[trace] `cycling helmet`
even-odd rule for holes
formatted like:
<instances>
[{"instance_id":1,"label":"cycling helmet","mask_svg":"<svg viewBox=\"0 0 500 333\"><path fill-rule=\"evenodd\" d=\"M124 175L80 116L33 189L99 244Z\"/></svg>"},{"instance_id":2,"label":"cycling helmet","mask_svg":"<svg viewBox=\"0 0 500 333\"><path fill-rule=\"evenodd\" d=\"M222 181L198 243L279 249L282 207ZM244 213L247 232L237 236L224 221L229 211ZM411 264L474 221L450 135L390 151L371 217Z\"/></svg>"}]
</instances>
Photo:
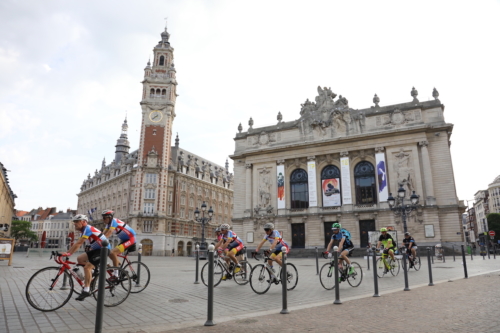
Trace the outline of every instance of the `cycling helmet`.
<instances>
[{"instance_id":1,"label":"cycling helmet","mask_svg":"<svg viewBox=\"0 0 500 333\"><path fill-rule=\"evenodd\" d=\"M224 230L228 230L230 229L230 225L228 224L222 224L220 227L221 231Z\"/></svg>"},{"instance_id":2,"label":"cycling helmet","mask_svg":"<svg viewBox=\"0 0 500 333\"><path fill-rule=\"evenodd\" d=\"M109 209L105 209L101 214L103 217L108 216L110 216L112 218L114 214L114 211L113 211Z\"/></svg>"},{"instance_id":3,"label":"cycling helmet","mask_svg":"<svg viewBox=\"0 0 500 333\"><path fill-rule=\"evenodd\" d=\"M75 215L72 219L73 222L79 221L83 221L88 222L88 219L86 215L80 214Z\"/></svg>"},{"instance_id":4,"label":"cycling helmet","mask_svg":"<svg viewBox=\"0 0 500 333\"><path fill-rule=\"evenodd\" d=\"M263 228L266 229L274 229L274 224L272 223L266 223Z\"/></svg>"},{"instance_id":5,"label":"cycling helmet","mask_svg":"<svg viewBox=\"0 0 500 333\"><path fill-rule=\"evenodd\" d=\"M215 232L220 232L221 230L220 226L219 228L218 226L215 230Z\"/></svg>"},{"instance_id":6,"label":"cycling helmet","mask_svg":"<svg viewBox=\"0 0 500 333\"><path fill-rule=\"evenodd\" d=\"M380 231L381 232L387 232L387 228L383 227L385 228L381 228Z\"/></svg>"},{"instance_id":7,"label":"cycling helmet","mask_svg":"<svg viewBox=\"0 0 500 333\"><path fill-rule=\"evenodd\" d=\"M410 233L409 232L405 232L404 235L406 236L410 236Z\"/></svg>"},{"instance_id":8,"label":"cycling helmet","mask_svg":"<svg viewBox=\"0 0 500 333\"><path fill-rule=\"evenodd\" d=\"M336 222L337 223L333 223L332 225L332 229L339 229L341 228L341 224Z\"/></svg>"}]
</instances>

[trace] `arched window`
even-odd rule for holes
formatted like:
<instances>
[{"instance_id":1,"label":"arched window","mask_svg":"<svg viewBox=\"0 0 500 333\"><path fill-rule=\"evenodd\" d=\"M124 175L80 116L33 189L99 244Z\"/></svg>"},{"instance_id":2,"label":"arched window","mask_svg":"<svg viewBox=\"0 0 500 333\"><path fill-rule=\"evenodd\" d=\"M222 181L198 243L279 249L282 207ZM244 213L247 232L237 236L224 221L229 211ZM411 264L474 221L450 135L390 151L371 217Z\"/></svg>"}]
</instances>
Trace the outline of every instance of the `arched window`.
<instances>
[{"instance_id":1,"label":"arched window","mask_svg":"<svg viewBox=\"0 0 500 333\"><path fill-rule=\"evenodd\" d=\"M153 98L154 98L155 93L155 89L153 87L150 91L150 97Z\"/></svg>"},{"instance_id":2,"label":"arched window","mask_svg":"<svg viewBox=\"0 0 500 333\"><path fill-rule=\"evenodd\" d=\"M159 88L156 90L156 94L157 96L155 97L159 98L161 94L161 90Z\"/></svg>"},{"instance_id":3,"label":"arched window","mask_svg":"<svg viewBox=\"0 0 500 333\"><path fill-rule=\"evenodd\" d=\"M306 171L302 169L296 169L291 175L290 179L291 191L291 209L304 208L308 208L309 204L308 191L308 176Z\"/></svg>"},{"instance_id":4,"label":"arched window","mask_svg":"<svg viewBox=\"0 0 500 333\"><path fill-rule=\"evenodd\" d=\"M329 165L322 169L321 176L322 195L323 203L323 207L332 207L341 206L340 177L340 172L339 168L333 165Z\"/></svg>"},{"instance_id":5,"label":"arched window","mask_svg":"<svg viewBox=\"0 0 500 333\"><path fill-rule=\"evenodd\" d=\"M159 66L164 66L165 58L164 56L160 56L159 62Z\"/></svg>"},{"instance_id":6,"label":"arched window","mask_svg":"<svg viewBox=\"0 0 500 333\"><path fill-rule=\"evenodd\" d=\"M354 169L356 200L356 204L375 204L377 201L376 187L375 176L375 170L373 165L370 162L365 161L358 163Z\"/></svg>"},{"instance_id":7,"label":"arched window","mask_svg":"<svg viewBox=\"0 0 500 333\"><path fill-rule=\"evenodd\" d=\"M162 97L163 99L166 98L166 89L163 89L162 92Z\"/></svg>"}]
</instances>

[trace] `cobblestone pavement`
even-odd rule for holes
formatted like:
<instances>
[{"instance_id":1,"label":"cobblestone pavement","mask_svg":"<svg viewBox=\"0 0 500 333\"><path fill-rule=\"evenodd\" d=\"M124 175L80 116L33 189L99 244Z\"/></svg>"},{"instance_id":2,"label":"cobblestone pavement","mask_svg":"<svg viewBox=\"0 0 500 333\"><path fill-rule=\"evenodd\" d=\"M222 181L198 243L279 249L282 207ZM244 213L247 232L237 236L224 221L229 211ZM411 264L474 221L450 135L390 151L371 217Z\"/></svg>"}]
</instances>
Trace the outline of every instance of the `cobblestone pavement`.
<instances>
[{"instance_id":1,"label":"cobblestone pavement","mask_svg":"<svg viewBox=\"0 0 500 333\"><path fill-rule=\"evenodd\" d=\"M396 311L410 307L414 309L426 309L424 314L419 312L415 320L421 322L430 321L424 316L425 320L418 319L419 314L440 317L439 313L445 313L452 319L450 309L440 305L437 313L432 299L434 292L446 287L462 292L467 289L471 299L467 299L465 304L472 304L488 298L483 293L483 298L477 297L483 286L478 282L487 277L463 279L463 268L460 257L454 262L452 257L448 257L446 263L435 261L432 272L435 283L452 279L454 283L444 283L431 287L415 288L420 285L428 285L427 261L423 260L421 271L410 271L409 276L411 292L393 293L394 289L400 292L404 287L403 271L396 277L385 277L379 280L380 298L373 298L373 270L368 271L366 261L361 258L352 258L362 265L364 272L363 281L357 289L343 282L340 287L340 297L344 304L335 306L320 316L314 314L333 302L335 295L334 291L326 291L320 286L314 259L289 259L298 267L299 281L297 287L288 293L288 305L291 315L279 315L271 318L285 320L287 325L299 325L302 320L314 330L315 322L321 323L321 318L328 318L324 325L334 323L331 311L348 308L351 319L340 321L350 327L352 332L377 327L373 322L380 321L380 315L370 320L368 316L387 307L395 313L390 315L395 319L403 315ZM184 331L211 330L202 326L207 316L207 288L202 284L193 284L195 277L195 263L193 258L173 257L142 257L152 273L150 285L142 293L132 294L122 305L112 308L105 308L105 321L102 329L107 332L159 332L180 328ZM56 265L47 257L31 256L27 259L23 253L15 253L12 267L0 261L0 332L91 332L94 327L96 301L91 298L81 302L75 301L76 294L63 308L53 312L41 312L34 309L28 304L24 296L26 284L32 274L41 268ZM214 318L217 330L223 330L228 320L238 320L250 331L267 331L263 315L274 313L278 314L282 308L281 299L281 286L272 286L265 295L256 295L249 286L239 286L233 281L225 281L215 288ZM445 290L437 299L449 302L453 309L459 307L462 314L463 326L455 326L458 331L467 325L466 318L473 318L481 325L487 325L485 320L480 320L484 307L477 305L469 307L455 301L458 296ZM485 260L477 256L471 261L467 258L469 277L500 270L500 258ZM412 300L425 299L416 307L392 299L411 296ZM288 331L308 331L302 326L285 326ZM360 304L370 304L362 311L356 310ZM484 326L484 330L472 330L476 332L488 332L488 326ZM320 267L328 261L320 258ZM490 278L497 277L499 273L490 273ZM205 262L200 260L200 271ZM251 265L259 263L251 259ZM384 303L390 297L390 303ZM352 317L359 313L360 317Z\"/></svg>"}]
</instances>

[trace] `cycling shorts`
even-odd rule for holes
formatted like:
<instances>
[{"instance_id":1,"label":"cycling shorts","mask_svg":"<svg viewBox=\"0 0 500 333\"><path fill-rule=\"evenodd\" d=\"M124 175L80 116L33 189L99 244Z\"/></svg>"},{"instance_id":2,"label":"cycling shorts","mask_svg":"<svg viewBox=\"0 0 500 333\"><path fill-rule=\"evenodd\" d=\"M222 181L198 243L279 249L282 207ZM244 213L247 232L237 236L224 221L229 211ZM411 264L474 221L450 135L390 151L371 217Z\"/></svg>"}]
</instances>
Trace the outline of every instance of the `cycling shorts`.
<instances>
[{"instance_id":1,"label":"cycling shorts","mask_svg":"<svg viewBox=\"0 0 500 333\"><path fill-rule=\"evenodd\" d=\"M99 266L100 258L100 253L101 249L95 249L85 253L87 254L88 262L90 262L94 267L98 267Z\"/></svg>"},{"instance_id":2,"label":"cycling shorts","mask_svg":"<svg viewBox=\"0 0 500 333\"><path fill-rule=\"evenodd\" d=\"M383 250L383 254L387 255L388 253L389 255L389 250L392 250L394 253L396 250L396 248L394 247L390 248L387 248Z\"/></svg>"},{"instance_id":3,"label":"cycling shorts","mask_svg":"<svg viewBox=\"0 0 500 333\"><path fill-rule=\"evenodd\" d=\"M273 252L271 256L277 256L281 255L282 252L288 253L289 251L289 247L285 245L278 244Z\"/></svg>"},{"instance_id":4,"label":"cycling shorts","mask_svg":"<svg viewBox=\"0 0 500 333\"><path fill-rule=\"evenodd\" d=\"M125 250L133 245L137 244L136 243L135 237L131 237L131 238L127 240L120 243L116 248L119 249L120 253L123 253Z\"/></svg>"},{"instance_id":5,"label":"cycling shorts","mask_svg":"<svg viewBox=\"0 0 500 333\"><path fill-rule=\"evenodd\" d=\"M241 251L244 247L243 243L236 241L232 241L234 242L230 243L227 250L228 250L229 253L231 251L236 254L237 252Z\"/></svg>"}]
</instances>

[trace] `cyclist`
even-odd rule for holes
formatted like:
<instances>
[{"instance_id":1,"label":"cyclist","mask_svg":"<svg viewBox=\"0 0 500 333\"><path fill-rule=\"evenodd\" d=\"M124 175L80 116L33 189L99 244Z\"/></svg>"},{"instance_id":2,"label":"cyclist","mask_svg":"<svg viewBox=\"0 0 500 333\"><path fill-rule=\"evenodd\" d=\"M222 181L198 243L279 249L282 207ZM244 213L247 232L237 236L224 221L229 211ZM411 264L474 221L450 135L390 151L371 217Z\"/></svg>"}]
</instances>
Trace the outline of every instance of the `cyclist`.
<instances>
[{"instance_id":1,"label":"cyclist","mask_svg":"<svg viewBox=\"0 0 500 333\"><path fill-rule=\"evenodd\" d=\"M403 246L405 246L408 254L410 255L410 250L411 252L411 256L409 256L410 268L414 267L413 266L414 258L416 258L416 255L417 245L414 239L409 232L405 232L403 242Z\"/></svg>"},{"instance_id":2,"label":"cyclist","mask_svg":"<svg viewBox=\"0 0 500 333\"><path fill-rule=\"evenodd\" d=\"M241 269L236 254L244 248L243 241L231 230L228 224L222 224L220 227L222 238L217 244L218 251L220 252L224 251L229 258L225 258L226 262L230 268L229 270L231 271L230 259L234 264L234 273L238 273ZM222 280L230 279L231 275L226 273L222 278Z\"/></svg>"},{"instance_id":3,"label":"cyclist","mask_svg":"<svg viewBox=\"0 0 500 333\"><path fill-rule=\"evenodd\" d=\"M92 276L92 270L99 265L100 257L100 253L102 241L107 240L106 236L98 229L88 224L88 219L86 215L79 214L74 216L72 220L76 230L81 231L82 236L67 252L62 254L64 256L70 256L79 249L84 242L87 242L85 249L86 253L81 254L77 258L78 264L84 265L84 287L82 293L75 299L82 302L86 297L90 296L90 284Z\"/></svg>"},{"instance_id":4,"label":"cyclist","mask_svg":"<svg viewBox=\"0 0 500 333\"><path fill-rule=\"evenodd\" d=\"M349 252L354 248L354 246L350 238L350 233L346 229L342 228L340 223L336 222L332 224L332 236L330 241L325 252L330 259L332 255L329 251L335 245L337 245L340 253L339 262L339 266L342 266L342 261L340 260L345 260L349 269L347 274L353 274L354 270L348 257Z\"/></svg>"},{"instance_id":5,"label":"cyclist","mask_svg":"<svg viewBox=\"0 0 500 333\"><path fill-rule=\"evenodd\" d=\"M264 226L265 236L259 244L256 250L257 254L266 241L269 241L271 245L270 244L271 259L268 260L268 264L271 269L271 281L278 285L279 281L274 274L273 263L273 259L282 267L282 253L289 253L289 247L287 243L283 240L279 231L274 229L274 223L266 223Z\"/></svg>"},{"instance_id":6,"label":"cyclist","mask_svg":"<svg viewBox=\"0 0 500 333\"><path fill-rule=\"evenodd\" d=\"M384 246L383 254L387 256L388 255L390 256L392 260L395 260L394 253L396 249L396 243L392 237L387 231L387 227L386 229L385 227L380 229L381 234L378 241L377 246L378 249L382 243Z\"/></svg>"},{"instance_id":7,"label":"cyclist","mask_svg":"<svg viewBox=\"0 0 500 333\"><path fill-rule=\"evenodd\" d=\"M108 239L114 232L120 240L120 244L116 247L110 251L109 256L112 261L115 267L119 267L120 263L118 259L117 255L124 252L126 248L130 250L135 250L136 238L136 233L127 223L113 217L114 215L114 211L107 209L102 212L103 221L106 225L104 230L104 234ZM118 270L115 270L114 275L118 277Z\"/></svg>"}]
</instances>

